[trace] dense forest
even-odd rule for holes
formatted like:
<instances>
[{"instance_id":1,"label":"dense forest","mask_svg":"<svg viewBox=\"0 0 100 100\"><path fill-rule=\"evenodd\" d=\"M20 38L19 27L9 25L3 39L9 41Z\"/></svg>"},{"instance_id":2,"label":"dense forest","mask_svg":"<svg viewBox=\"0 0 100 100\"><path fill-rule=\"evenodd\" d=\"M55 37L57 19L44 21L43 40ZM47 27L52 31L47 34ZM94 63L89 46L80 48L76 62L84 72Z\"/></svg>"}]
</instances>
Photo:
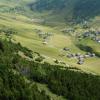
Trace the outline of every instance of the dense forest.
<instances>
[{"instance_id":1,"label":"dense forest","mask_svg":"<svg viewBox=\"0 0 100 100\"><path fill-rule=\"evenodd\" d=\"M6 40L2 40L4 41L0 41L0 99L3 100L50 100L49 96L46 95L44 91L39 91L36 84L31 83L33 82L28 81L28 79L23 76L22 71L23 67L27 66L27 64L29 64L29 62L24 59L23 59L18 55L18 51L21 50L26 54L28 55L31 53L25 48L23 48L19 45L21 44L13 44L10 40L9 42ZM31 65L28 65L28 67L29 66Z\"/></svg>"},{"instance_id":2,"label":"dense forest","mask_svg":"<svg viewBox=\"0 0 100 100\"><path fill-rule=\"evenodd\" d=\"M31 9L31 10L36 11L34 10L39 11L44 11L42 12L47 11L51 11L55 13L52 13L52 15L55 14L56 11L56 14L59 13L63 14L65 17L66 19L68 15L69 17L69 13L71 18L81 20L79 19L84 19L86 20L94 17L100 14L100 1L98 0L83 0L85 1L81 0L73 0L75 1L71 0L39 0L37 1L35 2L37 3L33 3L29 4L29 5Z\"/></svg>"},{"instance_id":3,"label":"dense forest","mask_svg":"<svg viewBox=\"0 0 100 100\"><path fill-rule=\"evenodd\" d=\"M43 11L44 10L51 10L51 9L55 10L59 9L60 10L64 8L65 6L64 2L65 4L65 0L60 1L62 0L52 0L46 1L48 0L39 0L35 3L31 3L29 6L31 7L31 10Z\"/></svg>"},{"instance_id":4,"label":"dense forest","mask_svg":"<svg viewBox=\"0 0 100 100\"><path fill-rule=\"evenodd\" d=\"M53 92L59 95L62 95L69 100L99 100L100 98L99 92L100 90L100 77L91 74L87 74L83 72L80 72L79 69L75 68L63 68L63 66L55 65L51 65L45 62L43 63L39 63L41 62L40 60L34 61L29 61L28 59L24 58L19 55L19 51L22 52L31 59L32 52L26 48L21 46L20 43L12 43L11 40L5 40L1 39L0 42L0 85L1 83L0 90L0 98L7 100L50 100L50 97L45 94L45 91L39 91L36 84L33 84L32 81L34 81L47 84L49 89Z\"/></svg>"},{"instance_id":5,"label":"dense forest","mask_svg":"<svg viewBox=\"0 0 100 100\"><path fill-rule=\"evenodd\" d=\"M75 15L76 19L78 15L81 19L82 18L87 19L92 18L98 15L100 15L100 1L98 0L83 0L85 1L80 0L79 1L74 8L74 14L73 18ZM91 13L91 11L92 11L92 12Z\"/></svg>"}]
</instances>

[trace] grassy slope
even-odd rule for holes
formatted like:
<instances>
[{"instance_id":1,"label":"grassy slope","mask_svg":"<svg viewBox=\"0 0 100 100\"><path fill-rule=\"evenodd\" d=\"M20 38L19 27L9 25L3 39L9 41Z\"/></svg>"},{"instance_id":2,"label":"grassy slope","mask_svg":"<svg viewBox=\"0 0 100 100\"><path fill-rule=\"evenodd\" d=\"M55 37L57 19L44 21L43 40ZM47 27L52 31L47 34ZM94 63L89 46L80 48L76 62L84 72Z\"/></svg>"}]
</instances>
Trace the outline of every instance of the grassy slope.
<instances>
[{"instance_id":1,"label":"grassy slope","mask_svg":"<svg viewBox=\"0 0 100 100\"><path fill-rule=\"evenodd\" d=\"M46 60L52 63L53 64L54 62L53 61L54 57L56 59L58 59L67 63L73 66L75 66L84 70L91 71L95 73L100 73L100 66L99 68L100 62L99 64L100 60L99 58L91 58L86 61L85 64L81 65L81 66L76 64L76 60L72 59L69 59L65 57L61 57L58 55L62 53L61 49L66 46L70 48L71 48L72 52L76 53L78 52L85 53L82 51L74 45L74 41L73 41L74 39L72 37L63 35L62 34L60 31L60 28L59 30L55 28L52 28L48 26L45 26L34 23L30 23L29 18L26 17L21 15L17 15L3 14L1 12L0 17L1 17L0 21L0 23L1 21L0 26L5 25L5 26L13 28L19 32L12 37L18 42L19 42L23 43L21 44L29 48L34 51L36 51L46 56ZM54 33L54 36L52 36L48 44L49 45L44 45L43 46L42 41L38 36L34 30L35 29L39 29L45 32L50 32ZM11 16L16 16L16 20L11 18L13 17Z\"/></svg>"}]
</instances>

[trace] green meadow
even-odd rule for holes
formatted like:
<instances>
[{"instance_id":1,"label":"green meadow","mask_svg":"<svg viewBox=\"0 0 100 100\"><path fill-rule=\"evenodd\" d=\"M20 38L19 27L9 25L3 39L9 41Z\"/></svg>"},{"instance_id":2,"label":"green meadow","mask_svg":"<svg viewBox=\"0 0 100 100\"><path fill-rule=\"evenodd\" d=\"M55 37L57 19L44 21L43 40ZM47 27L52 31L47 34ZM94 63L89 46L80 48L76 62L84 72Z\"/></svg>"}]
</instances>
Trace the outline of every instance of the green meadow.
<instances>
[{"instance_id":1,"label":"green meadow","mask_svg":"<svg viewBox=\"0 0 100 100\"><path fill-rule=\"evenodd\" d=\"M83 54L87 53L83 50L82 50L75 45L77 42L77 38L76 38L72 35L64 34L60 31L63 29L62 26L58 26L52 27L48 25L41 25L43 24L33 22L32 19L25 16L24 15L16 14L0 13L0 27L9 28L13 29L18 33L13 34L12 37L13 41L16 42L20 42L23 46L27 47L34 52L38 52L45 57L45 61L46 61L52 64L55 64L54 61L56 59L60 61L65 63L74 67L76 67L85 71L94 73L99 74L100 74L100 59L99 57L91 58L86 59L85 63L82 65L78 65L77 63L77 59L70 59L66 57L68 53L69 52L63 51L64 46L65 47L70 48L71 52L74 53L79 53ZM100 44L95 43L94 41L88 40L83 40L79 42L81 43L79 44L87 45L93 48L96 52L100 52ZM36 30L40 30L46 33L47 32L51 32L53 34L48 41L48 43L47 44L43 44L43 39L39 37L38 32L37 34ZM84 31L85 30L81 29L79 25L78 25L75 33L80 33ZM61 57L60 55L66 55ZM71 27L67 25L67 27L68 27L70 28Z\"/></svg>"}]
</instances>

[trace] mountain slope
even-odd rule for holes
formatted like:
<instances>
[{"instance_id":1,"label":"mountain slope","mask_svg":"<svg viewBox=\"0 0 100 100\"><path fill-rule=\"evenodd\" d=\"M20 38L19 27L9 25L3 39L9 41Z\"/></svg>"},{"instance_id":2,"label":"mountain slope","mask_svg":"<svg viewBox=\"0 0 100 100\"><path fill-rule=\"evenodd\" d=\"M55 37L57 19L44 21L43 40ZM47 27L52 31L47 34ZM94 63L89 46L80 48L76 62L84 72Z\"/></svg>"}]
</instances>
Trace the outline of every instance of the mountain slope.
<instances>
[{"instance_id":1,"label":"mountain slope","mask_svg":"<svg viewBox=\"0 0 100 100\"><path fill-rule=\"evenodd\" d=\"M17 13L27 15L31 15L32 14L31 10L27 7L27 4L32 1L34 0L0 0L0 12L7 13Z\"/></svg>"},{"instance_id":2,"label":"mountain slope","mask_svg":"<svg viewBox=\"0 0 100 100\"><path fill-rule=\"evenodd\" d=\"M40 16L46 19L51 19L55 20L55 18L58 22L60 20L63 21L76 21L77 18L78 21L82 21L83 19L87 20L96 17L94 16L99 16L100 14L100 0L83 0L85 1L81 0L1 0L0 3L0 12L11 12L23 14L30 16L34 15L35 12L38 16L42 15ZM60 17L59 15L60 13Z\"/></svg>"},{"instance_id":3,"label":"mountain slope","mask_svg":"<svg viewBox=\"0 0 100 100\"><path fill-rule=\"evenodd\" d=\"M99 92L100 90L100 77L95 75L89 74L87 74L80 70L76 68L66 67L65 69L63 66L55 65L51 65L48 63L41 63L34 61L30 61L19 54L19 51L23 52L24 55L30 58L31 53L29 49L26 48L21 46L20 43L12 43L9 37L5 37L8 38L8 41L1 38L0 39L0 100L67 100L65 99L72 100L87 100L85 99L92 100L99 100L100 98ZM46 94L48 93L44 90L46 89L40 89L38 86L37 82L40 83L46 84L50 91L60 96L64 96L66 98L64 99L54 99L50 96ZM30 55L26 55L26 53L28 54Z\"/></svg>"},{"instance_id":4,"label":"mountain slope","mask_svg":"<svg viewBox=\"0 0 100 100\"><path fill-rule=\"evenodd\" d=\"M34 3L32 3L28 6L30 6L31 10L41 12L47 11L48 13L48 11L52 12L52 15L59 15L60 12L60 16L64 17L66 19L89 19L94 17L98 15L100 15L100 5L99 7L100 3L100 0L83 0L85 1L81 0L38 0Z\"/></svg>"},{"instance_id":5,"label":"mountain slope","mask_svg":"<svg viewBox=\"0 0 100 100\"><path fill-rule=\"evenodd\" d=\"M99 11L99 5L95 5L91 0L91 6L93 3L93 8L89 8L93 10L94 15L90 11L90 17L87 15L88 11L82 9L90 10L88 8L90 3L87 3L87 0L83 1L77 0L39 0L35 1L31 0L0 0L0 100L100 100L100 66L100 44L96 38L100 38L100 33L99 28L100 24L96 22L100 22ZM93 21L94 25L90 25L90 22L84 21L84 23L76 24L68 24L66 25L65 21L71 20L75 20L90 19L95 16L98 16L97 21ZM45 19L52 23L48 26L45 21ZM52 22L56 22L55 28ZM43 22L39 22L38 20L43 20ZM94 7L98 7L96 11ZM84 8L83 5L84 3L86 7ZM76 16L81 15L78 17ZM35 17L38 16L39 18ZM98 3L99 4L99 0Z\"/></svg>"}]
</instances>

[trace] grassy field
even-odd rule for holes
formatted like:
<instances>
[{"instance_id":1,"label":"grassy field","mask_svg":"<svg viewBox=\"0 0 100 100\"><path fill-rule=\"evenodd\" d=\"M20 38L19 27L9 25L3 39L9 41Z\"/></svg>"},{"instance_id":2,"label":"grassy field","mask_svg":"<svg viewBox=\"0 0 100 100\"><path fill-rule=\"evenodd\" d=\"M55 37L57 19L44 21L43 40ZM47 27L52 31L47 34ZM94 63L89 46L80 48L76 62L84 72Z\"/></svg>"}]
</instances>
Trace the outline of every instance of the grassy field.
<instances>
[{"instance_id":1,"label":"grassy field","mask_svg":"<svg viewBox=\"0 0 100 100\"><path fill-rule=\"evenodd\" d=\"M31 19L28 18L24 16L16 14L10 15L12 14L4 13L0 13L0 27L2 28L3 26L14 29L18 32L17 33L13 35L13 39L17 42L20 42L23 46L27 47L35 52L39 52L41 55L45 56L46 59L44 60L50 62L52 64L54 64L54 59L57 59L66 63L72 66L77 67L88 72L92 72L98 74L100 74L100 58L92 58L86 59L85 63L82 65L80 65L76 64L77 60L75 59L70 59L64 56L65 57L58 56L61 54L66 54L64 55L68 54L62 50L65 46L66 47L70 48L72 53L76 53L80 52L80 53L84 54L85 52L81 50L76 46L74 40L76 39L71 36L67 35L63 35L61 31L60 27L55 27L45 26L32 22ZM40 38L36 32L35 29L42 30L44 32L49 32L53 33L53 37L52 35L49 40L47 45L44 45L43 43L43 39ZM98 44L99 45L95 45L95 49L100 50L100 45ZM77 31L81 32L81 29L77 29ZM92 46L93 44L92 42L92 44L90 43ZM84 43L86 43L85 41ZM89 44L89 42L87 43Z\"/></svg>"}]
</instances>

